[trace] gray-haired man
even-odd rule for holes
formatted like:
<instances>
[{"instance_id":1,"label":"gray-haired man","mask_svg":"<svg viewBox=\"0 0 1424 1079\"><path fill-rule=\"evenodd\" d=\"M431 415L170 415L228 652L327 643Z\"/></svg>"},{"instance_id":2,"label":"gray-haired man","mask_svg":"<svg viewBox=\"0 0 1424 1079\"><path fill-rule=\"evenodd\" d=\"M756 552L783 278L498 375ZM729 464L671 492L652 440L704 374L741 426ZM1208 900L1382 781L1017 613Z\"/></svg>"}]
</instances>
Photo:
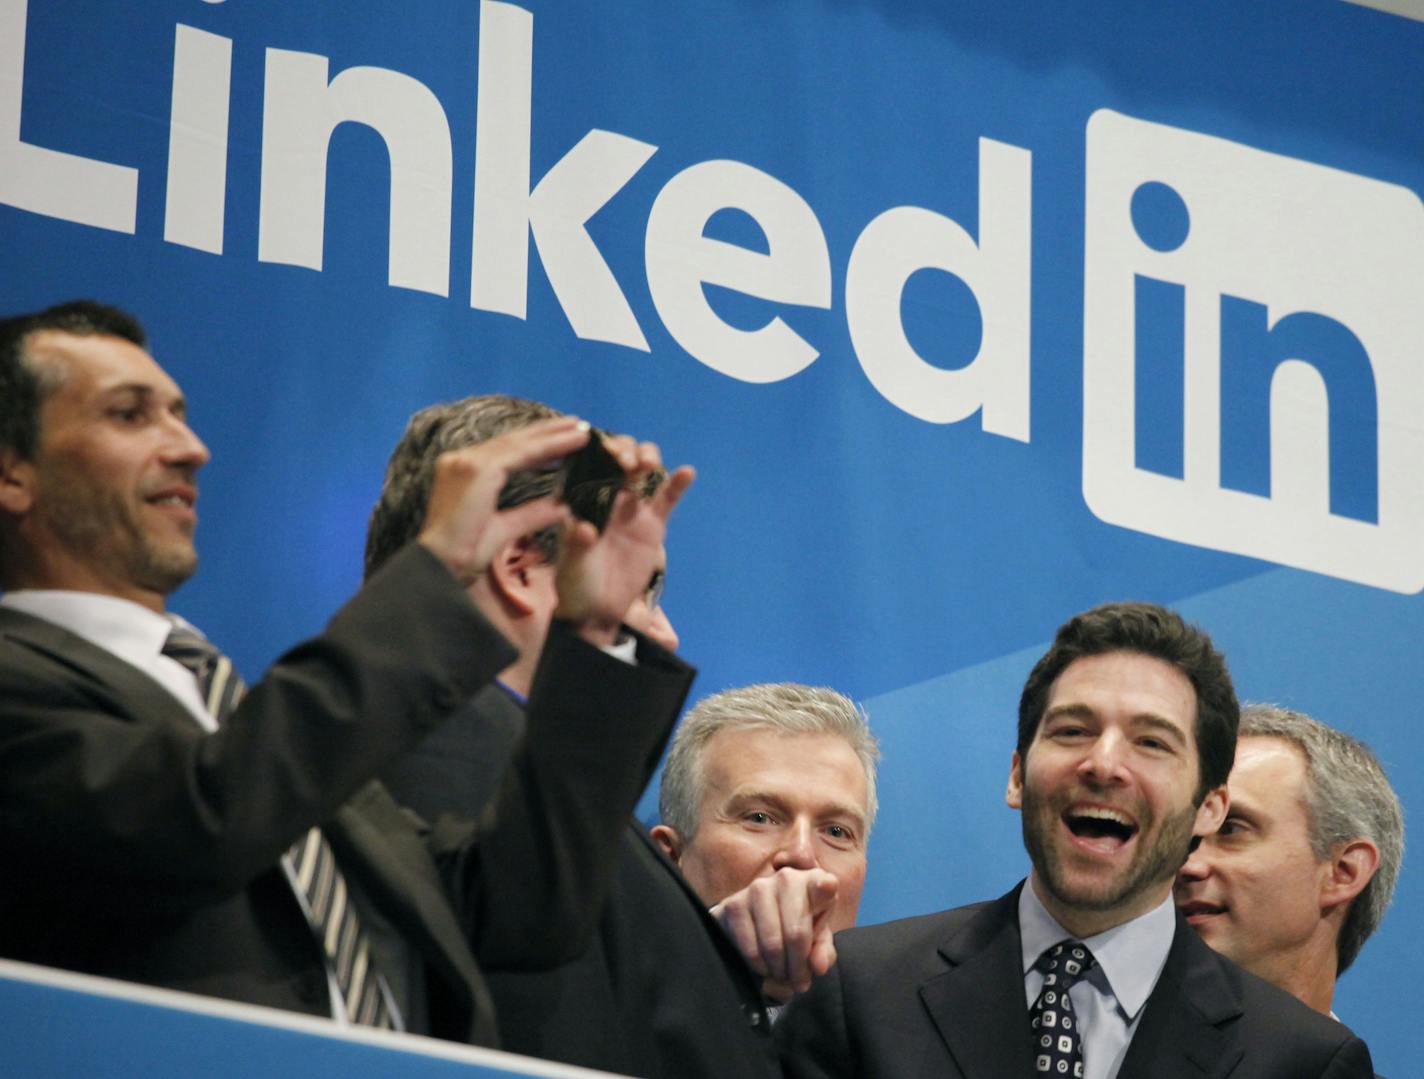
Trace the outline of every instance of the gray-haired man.
<instances>
[{"instance_id":1,"label":"gray-haired man","mask_svg":"<svg viewBox=\"0 0 1424 1079\"><path fill-rule=\"evenodd\" d=\"M1330 1013L1336 981L1380 922L1392 896L1403 852L1403 820L1400 804L1374 754L1359 741L1304 714L1259 703L1243 709L1236 758L1228 781L1230 809L1221 829L1206 838L1181 869L1175 892L1178 906L1208 944L1256 974L1286 990L1320 1012Z\"/></svg>"},{"instance_id":2,"label":"gray-haired man","mask_svg":"<svg viewBox=\"0 0 1424 1079\"><path fill-rule=\"evenodd\" d=\"M832 963L831 933L854 925L865 875L867 842L877 807L875 784L878 747L862 709L834 690L782 682L723 691L700 702L681 723L663 774L660 796L661 823L651 833L747 954L761 942L760 964L753 960L769 997L784 1001ZM768 923L784 917L788 894L812 910L813 938L804 943L790 925L780 952L766 946L783 935L768 931Z\"/></svg>"}]
</instances>

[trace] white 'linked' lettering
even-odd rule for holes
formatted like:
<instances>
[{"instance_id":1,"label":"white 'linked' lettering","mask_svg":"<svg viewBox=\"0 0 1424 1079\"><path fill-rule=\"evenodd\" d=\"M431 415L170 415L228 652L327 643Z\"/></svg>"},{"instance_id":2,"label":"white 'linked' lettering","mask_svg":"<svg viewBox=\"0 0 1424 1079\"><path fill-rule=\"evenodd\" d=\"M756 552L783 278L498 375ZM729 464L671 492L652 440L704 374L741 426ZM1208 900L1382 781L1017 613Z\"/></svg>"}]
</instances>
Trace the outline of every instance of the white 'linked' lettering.
<instances>
[{"instance_id":1,"label":"white 'linked' lettering","mask_svg":"<svg viewBox=\"0 0 1424 1079\"><path fill-rule=\"evenodd\" d=\"M27 211L76 223L133 234L135 230L138 170L26 143L21 140L21 119L27 21L27 0L0 0L0 72L13 72L11 77L0 76L0 202Z\"/></svg>"},{"instance_id":2,"label":"white 'linked' lettering","mask_svg":"<svg viewBox=\"0 0 1424 1079\"><path fill-rule=\"evenodd\" d=\"M481 9L477 103L471 307L526 317L529 233L533 237L550 283L575 333L584 339L604 341L647 352L649 347L625 296L585 227L589 219L624 187L657 148L617 133L592 129L530 189L530 170L533 15L511 4L484 0Z\"/></svg>"},{"instance_id":3,"label":"white 'linked' lettering","mask_svg":"<svg viewBox=\"0 0 1424 1079\"><path fill-rule=\"evenodd\" d=\"M669 332L689 354L723 374L751 383L766 383L790 377L814 361L819 353L777 316L753 332L726 325L707 304L702 286L709 283L780 303L829 308L831 304L831 271L825 235L813 210L793 189L758 169L735 161L708 161L687 168L668 181L651 207L646 234L646 268L652 300ZM753 218L767 239L769 253L763 254L702 235L707 222L719 209L738 208Z\"/></svg>"},{"instance_id":4,"label":"white 'linked' lettering","mask_svg":"<svg viewBox=\"0 0 1424 1079\"><path fill-rule=\"evenodd\" d=\"M407 75L377 67L350 67L328 82L328 59L320 55L268 48L266 65L258 252L258 260L322 269L328 144L333 130L341 122L354 121L373 127L385 141L390 157L389 284L447 297L449 280L452 155L448 122L439 101L426 86Z\"/></svg>"},{"instance_id":5,"label":"white 'linked' lettering","mask_svg":"<svg viewBox=\"0 0 1424 1079\"><path fill-rule=\"evenodd\" d=\"M958 423L982 408L981 423L984 431L1027 442L1030 434L1030 270L1031 156L1028 150L981 137L979 144L979 243L950 218L920 207L895 207L880 214L865 227L850 256L846 279L846 315L853 346L868 379L890 402L910 414L932 423ZM981 311L982 337L977 357L964 369L946 370L930 365L916 352L906 336L900 309L904 286L912 274L928 267L957 275L972 291Z\"/></svg>"},{"instance_id":6,"label":"white 'linked' lettering","mask_svg":"<svg viewBox=\"0 0 1424 1079\"><path fill-rule=\"evenodd\" d=\"M229 39L181 24L176 27L164 231L164 240L216 254L222 254L225 206L232 44Z\"/></svg>"}]
</instances>

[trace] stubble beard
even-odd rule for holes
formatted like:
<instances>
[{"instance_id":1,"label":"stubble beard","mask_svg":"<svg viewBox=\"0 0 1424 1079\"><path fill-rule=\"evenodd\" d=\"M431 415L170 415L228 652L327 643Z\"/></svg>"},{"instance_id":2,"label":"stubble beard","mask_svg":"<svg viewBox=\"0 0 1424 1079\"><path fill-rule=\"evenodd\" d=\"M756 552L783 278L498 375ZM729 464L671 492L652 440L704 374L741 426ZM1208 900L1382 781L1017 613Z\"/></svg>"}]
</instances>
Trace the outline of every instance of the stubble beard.
<instances>
[{"instance_id":1,"label":"stubble beard","mask_svg":"<svg viewBox=\"0 0 1424 1079\"><path fill-rule=\"evenodd\" d=\"M85 490L77 485L60 487L62 495L48 498L47 515L51 534L78 557L91 562L102 562L106 572L128 584L166 596L187 580L196 570L197 556L192 544L192 529L185 529L186 543L157 544L142 527L131 508L118 494L108 491Z\"/></svg>"},{"instance_id":2,"label":"stubble beard","mask_svg":"<svg viewBox=\"0 0 1424 1079\"><path fill-rule=\"evenodd\" d=\"M1051 803L1026 786L1023 793L1022 826L1024 843L1039 881L1065 907L1097 912L1110 911L1129 904L1156 885L1172 881L1187 857L1196 817L1196 808L1191 806L1163 820L1160 831L1149 847L1139 846L1130 863L1114 877L1084 882L1073 879L1056 844L1052 839L1068 801ZM1138 844L1151 830L1155 818L1139 817Z\"/></svg>"}]
</instances>

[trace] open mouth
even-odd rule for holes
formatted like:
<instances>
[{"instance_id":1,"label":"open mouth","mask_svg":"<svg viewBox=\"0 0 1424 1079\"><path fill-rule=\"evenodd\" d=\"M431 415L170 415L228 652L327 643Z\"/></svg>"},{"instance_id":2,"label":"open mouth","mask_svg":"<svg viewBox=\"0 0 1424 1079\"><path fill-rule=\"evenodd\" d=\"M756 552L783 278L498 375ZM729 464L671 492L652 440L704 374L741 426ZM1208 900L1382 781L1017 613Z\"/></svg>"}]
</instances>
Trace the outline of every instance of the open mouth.
<instances>
[{"instance_id":1,"label":"open mouth","mask_svg":"<svg viewBox=\"0 0 1424 1079\"><path fill-rule=\"evenodd\" d=\"M1179 909L1191 925L1198 925L1212 918L1225 913L1227 908L1223 906L1198 900L1194 900L1186 903L1179 904Z\"/></svg>"},{"instance_id":2,"label":"open mouth","mask_svg":"<svg viewBox=\"0 0 1424 1079\"><path fill-rule=\"evenodd\" d=\"M1096 806L1073 806L1063 814L1063 821L1071 833L1091 847L1109 853L1118 850L1129 842L1138 831L1138 825L1126 813L1106 807Z\"/></svg>"},{"instance_id":3,"label":"open mouth","mask_svg":"<svg viewBox=\"0 0 1424 1079\"><path fill-rule=\"evenodd\" d=\"M173 507L192 511L196 501L196 490L187 486L178 486L171 488L166 488L150 496L146 500L149 504L164 507Z\"/></svg>"}]
</instances>

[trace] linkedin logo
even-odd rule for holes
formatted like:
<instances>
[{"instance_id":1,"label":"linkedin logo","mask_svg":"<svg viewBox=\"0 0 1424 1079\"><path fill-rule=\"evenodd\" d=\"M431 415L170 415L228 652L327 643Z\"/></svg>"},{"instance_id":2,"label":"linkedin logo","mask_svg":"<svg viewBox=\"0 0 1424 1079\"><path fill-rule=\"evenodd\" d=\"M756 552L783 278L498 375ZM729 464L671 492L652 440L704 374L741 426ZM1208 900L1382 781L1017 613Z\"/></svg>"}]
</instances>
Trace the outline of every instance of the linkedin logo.
<instances>
[{"instance_id":1,"label":"linkedin logo","mask_svg":"<svg viewBox=\"0 0 1424 1079\"><path fill-rule=\"evenodd\" d=\"M1184 130L1099 109L1087 124L1085 235L1083 492L1089 507L1106 522L1173 540L1262 559L1405 593L1424 589L1424 209L1412 190Z\"/></svg>"}]
</instances>

